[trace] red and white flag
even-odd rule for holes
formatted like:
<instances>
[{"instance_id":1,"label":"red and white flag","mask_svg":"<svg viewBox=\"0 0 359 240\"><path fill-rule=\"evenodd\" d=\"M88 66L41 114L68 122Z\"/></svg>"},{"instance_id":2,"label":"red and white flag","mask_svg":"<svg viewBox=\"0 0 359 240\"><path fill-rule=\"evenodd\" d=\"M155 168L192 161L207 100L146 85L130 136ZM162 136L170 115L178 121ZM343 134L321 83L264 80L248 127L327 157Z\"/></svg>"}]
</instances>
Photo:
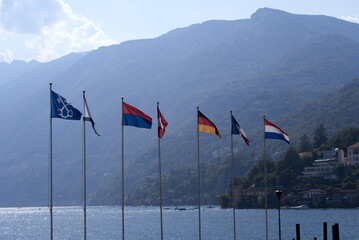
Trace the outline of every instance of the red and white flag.
<instances>
[{"instance_id":1,"label":"red and white flag","mask_svg":"<svg viewBox=\"0 0 359 240\"><path fill-rule=\"evenodd\" d=\"M92 125L94 132L99 136L100 136L97 132L95 128L95 124L93 120L89 109L88 106L85 96L83 96L83 121L90 121Z\"/></svg>"},{"instance_id":2,"label":"red and white flag","mask_svg":"<svg viewBox=\"0 0 359 240\"><path fill-rule=\"evenodd\" d=\"M158 138L162 138L165 133L165 129L168 124L161 113L158 106L157 105L157 109L158 125Z\"/></svg>"},{"instance_id":3,"label":"red and white flag","mask_svg":"<svg viewBox=\"0 0 359 240\"><path fill-rule=\"evenodd\" d=\"M290 144L289 140L289 136L284 131L274 124L265 119L264 118L265 130L265 139L273 139L282 140L289 144Z\"/></svg>"}]
</instances>

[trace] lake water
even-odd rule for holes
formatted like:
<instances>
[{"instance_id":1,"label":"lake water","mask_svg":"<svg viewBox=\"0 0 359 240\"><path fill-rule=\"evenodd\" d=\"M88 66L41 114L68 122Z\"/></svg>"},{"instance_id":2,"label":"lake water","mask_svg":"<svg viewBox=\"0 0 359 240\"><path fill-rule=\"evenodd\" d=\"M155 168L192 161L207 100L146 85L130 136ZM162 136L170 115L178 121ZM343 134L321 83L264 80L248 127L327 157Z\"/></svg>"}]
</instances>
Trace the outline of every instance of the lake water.
<instances>
[{"instance_id":1,"label":"lake water","mask_svg":"<svg viewBox=\"0 0 359 240\"><path fill-rule=\"evenodd\" d=\"M299 223L301 228L301 239L323 239L322 222L328 222L328 236L331 240L331 226L335 223L339 223L340 239L351 240L359 240L359 209L297 210L281 209L282 239L295 239L296 224ZM0 208L0 240L15 239L37 240L50 238L49 208ZM159 207L125 207L125 239L143 240L160 239L160 224ZM94 240L111 239L122 239L121 207L88 207L87 216L87 237ZM177 211L173 208L163 211L164 225L164 239L185 240L198 239L198 210ZM217 208L209 208L203 207L202 213L202 240L218 240L233 239L232 209L224 210ZM54 212L54 239L83 239L83 212L81 207L55 207ZM236 210L237 232L237 240L265 240L265 209L245 210ZM278 219L277 210L272 209L268 211L269 227L269 240L278 239Z\"/></svg>"}]
</instances>

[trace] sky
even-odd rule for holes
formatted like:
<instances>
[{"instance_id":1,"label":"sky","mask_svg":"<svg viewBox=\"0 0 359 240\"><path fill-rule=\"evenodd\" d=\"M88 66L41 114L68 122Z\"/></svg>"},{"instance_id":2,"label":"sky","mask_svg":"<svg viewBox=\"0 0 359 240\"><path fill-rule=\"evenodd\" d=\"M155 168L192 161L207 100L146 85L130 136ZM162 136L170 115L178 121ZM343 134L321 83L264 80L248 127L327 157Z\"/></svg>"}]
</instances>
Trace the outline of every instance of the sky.
<instances>
[{"instance_id":1,"label":"sky","mask_svg":"<svg viewBox=\"0 0 359 240\"><path fill-rule=\"evenodd\" d=\"M71 53L88 51L129 40L137 39L152 38L159 36L171 30L214 19L228 20L247 19L259 8L268 7L298 14L325 15L359 23L359 0L242 0L111 0L94 1L90 0L0 0L0 62L10 62L14 60L21 60L30 61L34 59L41 62L47 62Z\"/></svg>"}]
</instances>

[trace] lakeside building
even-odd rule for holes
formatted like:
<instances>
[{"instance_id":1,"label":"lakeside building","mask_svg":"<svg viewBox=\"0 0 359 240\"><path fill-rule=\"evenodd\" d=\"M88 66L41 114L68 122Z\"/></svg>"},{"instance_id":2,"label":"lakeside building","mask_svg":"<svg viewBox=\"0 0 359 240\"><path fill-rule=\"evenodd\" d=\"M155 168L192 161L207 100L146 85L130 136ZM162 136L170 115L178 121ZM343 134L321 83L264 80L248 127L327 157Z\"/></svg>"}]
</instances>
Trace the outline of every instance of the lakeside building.
<instances>
[{"instance_id":1,"label":"lakeside building","mask_svg":"<svg viewBox=\"0 0 359 240\"><path fill-rule=\"evenodd\" d=\"M325 190L317 189L311 189L301 194L301 203L307 205L312 208L323 207L354 207L358 206L359 202L359 190L355 189L344 190L342 189L336 191L332 194L328 195Z\"/></svg>"},{"instance_id":2,"label":"lakeside building","mask_svg":"<svg viewBox=\"0 0 359 240\"><path fill-rule=\"evenodd\" d=\"M328 196L325 203L326 205L326 207L357 207L359 203L359 191L356 189L351 189L347 190L339 190L335 192L332 196Z\"/></svg>"},{"instance_id":3,"label":"lakeside building","mask_svg":"<svg viewBox=\"0 0 359 240\"><path fill-rule=\"evenodd\" d=\"M311 189L306 192L305 191L301 197L303 203L309 206L318 206L321 202L325 201L326 195L326 191L319 189Z\"/></svg>"},{"instance_id":4,"label":"lakeside building","mask_svg":"<svg viewBox=\"0 0 359 240\"><path fill-rule=\"evenodd\" d=\"M264 188L257 188L252 186L248 189L234 189L233 195L234 197L234 201L238 201L243 198L250 202L254 204L258 203L258 202L260 198L264 198Z\"/></svg>"},{"instance_id":5,"label":"lakeside building","mask_svg":"<svg viewBox=\"0 0 359 240\"><path fill-rule=\"evenodd\" d=\"M359 166L359 143L357 143L352 145L348 147L347 148L347 158L346 165L349 166Z\"/></svg>"},{"instance_id":6,"label":"lakeside building","mask_svg":"<svg viewBox=\"0 0 359 240\"><path fill-rule=\"evenodd\" d=\"M305 167L303 173L304 177L322 177L325 179L334 179L336 178L335 171L338 166L338 165L343 164L342 165L346 163L346 160L344 156L344 151L341 149L336 148L336 149L323 152L323 159L318 159L313 162L312 166L308 167ZM359 151L359 146L358 148L358 153Z\"/></svg>"}]
</instances>

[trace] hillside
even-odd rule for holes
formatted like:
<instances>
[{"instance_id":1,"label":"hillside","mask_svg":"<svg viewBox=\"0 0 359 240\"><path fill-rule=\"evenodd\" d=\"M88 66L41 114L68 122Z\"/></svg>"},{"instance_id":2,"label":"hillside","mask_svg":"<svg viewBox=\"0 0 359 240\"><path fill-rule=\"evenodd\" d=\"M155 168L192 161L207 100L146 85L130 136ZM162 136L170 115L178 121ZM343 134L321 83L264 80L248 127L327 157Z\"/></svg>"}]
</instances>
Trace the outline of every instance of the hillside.
<instances>
[{"instance_id":1,"label":"hillside","mask_svg":"<svg viewBox=\"0 0 359 240\"><path fill-rule=\"evenodd\" d=\"M299 108L292 112L284 115L277 121L292 131L295 139L299 139L302 134L305 134L309 136L313 136L313 129L323 123L326 128L329 135L333 136L340 130L346 128L353 128L359 126L359 107L356 103L359 96L359 79L355 79L337 91L329 94L319 100L309 103L304 106Z\"/></svg>"},{"instance_id":2,"label":"hillside","mask_svg":"<svg viewBox=\"0 0 359 240\"><path fill-rule=\"evenodd\" d=\"M282 115L276 122L279 125L288 132L290 132L291 141L291 145L297 146L301 136L304 134L312 138L314 133L314 129L322 123L325 125L330 138L335 136L341 130L347 128L354 128L359 126L359 107L356 103L359 96L359 78L349 83L339 90L311 102L291 112ZM215 161L208 162L209 159L202 159L202 172L201 176L202 180L202 194L207 196L207 200L203 200L203 204L216 204L218 195L230 182L230 177L231 171L230 166L229 148L226 148L225 153L212 155ZM164 180L165 204L170 205L175 204L174 200L179 198L178 191L183 195L183 204L195 204L197 191L193 186L183 185L188 179L193 183L196 173L195 169L190 167L190 163L187 165L182 162L173 164L174 167L165 175ZM257 146L257 150L248 151L242 139L235 137L235 146L239 145L242 147L235 147L235 176L244 176L254 162L261 158L263 143L263 131L258 130L251 135L253 136L251 144ZM155 168L151 169L148 163L145 168L148 171L144 173L150 177L151 171L155 173L151 178L147 177L145 182L141 183L139 187L133 191L128 202L132 204L158 204L157 200L158 196L158 186L157 173ZM115 192L112 186L119 185L121 180L118 177L112 185L108 183L98 191L94 200L99 202L103 201L108 204L115 204L115 200L119 198L119 193ZM267 150L272 151L280 149L286 149L288 145L280 141L271 141L267 140ZM281 160L283 152L279 151L280 155L273 155L271 158L275 161ZM348 145L343 146L333 146L346 148ZM176 152L176 148L170 151ZM355 141L348 144L350 145L355 143ZM195 163L195 154L193 160ZM100 196L108 196L105 198Z\"/></svg>"},{"instance_id":3,"label":"hillside","mask_svg":"<svg viewBox=\"0 0 359 240\"><path fill-rule=\"evenodd\" d=\"M160 101L161 110L169 124L163 142L163 170L168 171L176 167L193 167L195 163L196 106L219 127L223 139L201 133L201 157L205 163L224 160L228 153L229 133L229 109L233 111L252 141L250 149L257 153L250 159L243 159L243 163L255 161L261 154L261 145L256 143L257 134L262 128L262 118L264 114L273 121L292 111L335 91L359 75L359 25L324 16L296 15L268 8L260 9L249 19L230 21L210 21L171 31L157 38L125 42L86 53L72 54L48 63L40 63L3 84L0 90L0 110L5 114L0 120L0 129L2 133L0 140L0 181L4 186L0 196L2 206L17 205L46 205L48 192L49 114L49 82L53 82L53 89L71 101L77 108L81 109L82 90L86 90L87 100L101 137L97 137L88 130L88 190L90 202L102 204L104 196L113 197L112 203L119 204L115 185L120 173L121 149L121 96L128 103L142 110L153 118L154 128L150 130L125 127L126 190L130 193L148 176L154 176L157 172L157 162L155 118L156 101ZM65 121L54 119L54 201L56 205L81 204L82 174L82 121ZM107 189L114 194L95 195ZM243 146L236 151L244 151Z\"/></svg>"}]
</instances>

